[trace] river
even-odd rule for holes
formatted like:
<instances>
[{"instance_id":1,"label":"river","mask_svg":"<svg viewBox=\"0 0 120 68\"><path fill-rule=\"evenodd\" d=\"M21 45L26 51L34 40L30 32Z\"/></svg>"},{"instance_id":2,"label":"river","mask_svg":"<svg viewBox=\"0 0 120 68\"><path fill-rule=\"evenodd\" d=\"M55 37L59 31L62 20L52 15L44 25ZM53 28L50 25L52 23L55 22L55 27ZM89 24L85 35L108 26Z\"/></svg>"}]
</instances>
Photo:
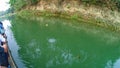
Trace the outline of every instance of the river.
<instances>
[{"instance_id":1,"label":"river","mask_svg":"<svg viewBox=\"0 0 120 68\"><path fill-rule=\"evenodd\" d=\"M106 29L99 27L93 26L93 25L82 22L80 22L73 20L69 20L60 18L50 17L43 17L27 19L26 17L26 19L19 17L13 17L15 18L11 19L3 21L3 22L6 26L5 22L7 21L9 23L6 29L6 31L8 38L9 46L10 48L15 61L18 66L18 68L119 68L120 66L120 38L119 33L116 33L107 29Z\"/></svg>"}]
</instances>

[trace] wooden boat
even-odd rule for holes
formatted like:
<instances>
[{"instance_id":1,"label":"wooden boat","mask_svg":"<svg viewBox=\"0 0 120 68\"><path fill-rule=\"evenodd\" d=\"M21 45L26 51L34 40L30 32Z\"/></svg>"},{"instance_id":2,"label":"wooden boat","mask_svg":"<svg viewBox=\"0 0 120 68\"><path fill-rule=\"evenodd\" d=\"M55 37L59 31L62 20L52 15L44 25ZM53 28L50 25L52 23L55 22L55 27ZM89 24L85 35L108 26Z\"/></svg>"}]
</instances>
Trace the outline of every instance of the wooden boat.
<instances>
[{"instance_id":1,"label":"wooden boat","mask_svg":"<svg viewBox=\"0 0 120 68\"><path fill-rule=\"evenodd\" d=\"M8 58L9 64L10 64L8 68L18 68L12 56L10 49L8 47L9 60Z\"/></svg>"},{"instance_id":2,"label":"wooden boat","mask_svg":"<svg viewBox=\"0 0 120 68\"><path fill-rule=\"evenodd\" d=\"M1 21L0 23L1 27L0 25L0 30L2 30L2 33L1 33L6 40L7 41L8 51L9 56L8 60L9 64L8 68L18 68L14 60L9 47L8 44L7 37L5 33L4 26L3 28L3 23Z\"/></svg>"}]
</instances>

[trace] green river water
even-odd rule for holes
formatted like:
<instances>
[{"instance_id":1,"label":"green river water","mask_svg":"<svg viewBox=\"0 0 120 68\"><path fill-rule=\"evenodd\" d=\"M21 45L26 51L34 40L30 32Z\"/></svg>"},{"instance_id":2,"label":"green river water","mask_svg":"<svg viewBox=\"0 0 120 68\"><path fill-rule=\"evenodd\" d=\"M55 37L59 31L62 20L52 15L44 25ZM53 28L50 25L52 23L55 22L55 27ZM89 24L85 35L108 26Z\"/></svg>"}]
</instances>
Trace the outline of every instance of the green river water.
<instances>
[{"instance_id":1,"label":"green river water","mask_svg":"<svg viewBox=\"0 0 120 68\"><path fill-rule=\"evenodd\" d=\"M89 24L83 22L79 22L74 20L70 20L52 17L43 17L28 19L24 19L19 17L15 17L15 18L9 20L10 24L11 22L11 27L6 29L6 33L8 34L8 38L9 46L10 48L16 63L17 64L19 68L120 68L120 37L119 33L116 33L112 31L98 27L93 26Z\"/></svg>"}]
</instances>

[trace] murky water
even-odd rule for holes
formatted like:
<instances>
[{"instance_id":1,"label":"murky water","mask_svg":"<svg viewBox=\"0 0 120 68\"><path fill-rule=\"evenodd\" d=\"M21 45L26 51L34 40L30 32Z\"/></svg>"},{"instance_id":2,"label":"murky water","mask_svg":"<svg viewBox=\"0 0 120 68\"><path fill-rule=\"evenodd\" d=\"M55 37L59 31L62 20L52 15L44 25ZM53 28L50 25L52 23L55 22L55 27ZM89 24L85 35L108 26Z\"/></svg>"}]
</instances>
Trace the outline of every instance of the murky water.
<instances>
[{"instance_id":1,"label":"murky water","mask_svg":"<svg viewBox=\"0 0 120 68\"><path fill-rule=\"evenodd\" d=\"M20 59L15 61L19 66L22 65L23 67L24 68L24 66L27 68L119 68L120 66L120 38L119 34L113 32L106 29L101 28L90 25L82 22L78 22L73 20L69 20L58 18L46 18L48 17L33 18L32 20L28 19L24 19L16 17L15 18L10 20L10 21L12 25L11 27L12 31L8 31L8 36L13 36L14 42L10 41L11 43L9 44L19 46L17 47L13 46L11 49L14 54L12 55L15 56L17 55L15 54L19 54L16 56L20 58L14 58L16 59ZM17 53L16 53L13 51L17 49ZM13 34L13 35L11 34L12 32Z\"/></svg>"}]
</instances>

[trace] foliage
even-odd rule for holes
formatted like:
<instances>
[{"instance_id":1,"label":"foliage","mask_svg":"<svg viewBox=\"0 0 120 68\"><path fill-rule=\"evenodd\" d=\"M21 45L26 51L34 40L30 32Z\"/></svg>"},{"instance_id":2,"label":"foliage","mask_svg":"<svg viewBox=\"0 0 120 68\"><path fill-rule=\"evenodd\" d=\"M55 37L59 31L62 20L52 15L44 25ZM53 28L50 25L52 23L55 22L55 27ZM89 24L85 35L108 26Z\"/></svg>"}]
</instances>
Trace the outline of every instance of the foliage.
<instances>
[{"instance_id":1,"label":"foliage","mask_svg":"<svg viewBox=\"0 0 120 68\"><path fill-rule=\"evenodd\" d=\"M36 4L38 1L39 0L31 0L31 4Z\"/></svg>"},{"instance_id":2,"label":"foliage","mask_svg":"<svg viewBox=\"0 0 120 68\"><path fill-rule=\"evenodd\" d=\"M10 0L10 2L8 3L10 3L12 8L15 10L19 10L23 8L27 5L32 5L36 4L39 0Z\"/></svg>"},{"instance_id":3,"label":"foliage","mask_svg":"<svg viewBox=\"0 0 120 68\"><path fill-rule=\"evenodd\" d=\"M120 0L117 0L116 5L118 9L119 11L120 9Z\"/></svg>"},{"instance_id":4,"label":"foliage","mask_svg":"<svg viewBox=\"0 0 120 68\"><path fill-rule=\"evenodd\" d=\"M75 0L78 1L80 3L81 3L88 6L91 5L99 6L102 7L106 7L112 10L115 9L120 9L120 0ZM10 3L13 9L14 7L15 10L19 10L27 5L34 5L38 3L40 1L46 1L47 3L48 0L10 0ZM58 1L58 3L61 3L59 4L66 2L64 1L68 2L73 0L51 0L52 1ZM49 0L49 3L51 1Z\"/></svg>"},{"instance_id":5,"label":"foliage","mask_svg":"<svg viewBox=\"0 0 120 68\"><path fill-rule=\"evenodd\" d=\"M106 7L112 10L114 9L118 9L119 11L120 7L120 0L79 0L83 3L86 4L99 6L104 7Z\"/></svg>"}]
</instances>

